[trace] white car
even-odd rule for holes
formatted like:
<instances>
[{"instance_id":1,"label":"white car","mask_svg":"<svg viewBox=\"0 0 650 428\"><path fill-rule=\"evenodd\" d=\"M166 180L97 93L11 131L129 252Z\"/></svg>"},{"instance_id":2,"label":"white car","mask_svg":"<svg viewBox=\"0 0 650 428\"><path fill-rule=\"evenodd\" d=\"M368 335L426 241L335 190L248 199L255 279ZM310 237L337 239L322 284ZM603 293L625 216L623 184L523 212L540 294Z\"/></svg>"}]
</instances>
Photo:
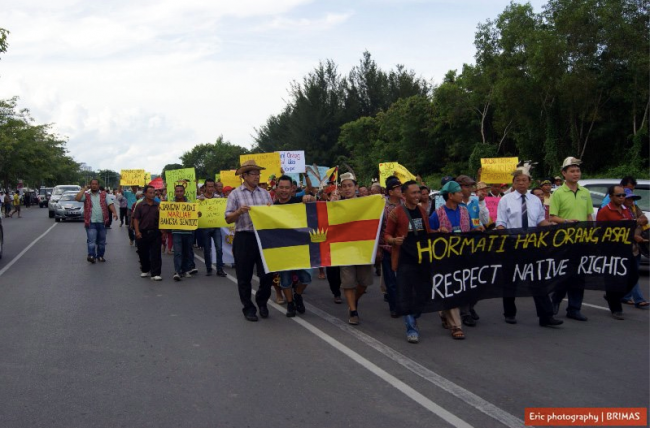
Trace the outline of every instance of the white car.
<instances>
[{"instance_id":1,"label":"white car","mask_svg":"<svg viewBox=\"0 0 650 428\"><path fill-rule=\"evenodd\" d=\"M49 200L48 204L49 218L54 218L55 216L56 205L59 200L64 193L70 191L78 192L82 188L78 185L58 185L53 188L52 194Z\"/></svg>"}]
</instances>

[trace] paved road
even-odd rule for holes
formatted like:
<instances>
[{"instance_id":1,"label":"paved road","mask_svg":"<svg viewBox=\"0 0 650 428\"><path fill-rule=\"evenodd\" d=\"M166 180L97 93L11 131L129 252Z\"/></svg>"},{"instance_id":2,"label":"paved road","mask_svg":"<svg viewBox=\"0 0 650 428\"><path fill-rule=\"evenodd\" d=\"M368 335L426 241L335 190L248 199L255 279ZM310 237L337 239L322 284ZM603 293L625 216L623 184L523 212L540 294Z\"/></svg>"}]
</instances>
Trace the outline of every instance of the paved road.
<instances>
[{"instance_id":1,"label":"paved road","mask_svg":"<svg viewBox=\"0 0 650 428\"><path fill-rule=\"evenodd\" d=\"M4 219L6 238L4 257L0 262L0 427L434 427L465 426L484 427L523 426L525 407L645 407L649 401L649 311L625 307L626 321L615 321L608 315L601 292L587 291L583 311L589 318L587 324L569 320L559 329L538 328L531 299L518 299L518 325L504 324L500 300L483 301L476 307L482 317L477 328L466 328L466 341L454 341L432 313L421 318L421 344L407 344L402 321L390 319L377 282L360 304L361 326L347 326L345 305L334 305L326 282L317 280L306 291L307 314L287 320L282 308L272 303L271 318L252 324L242 317L232 270L228 278L205 277L202 263L199 276L177 283L172 280L172 256L163 256L163 282L140 279L135 249L129 246L125 228L115 227L108 232L107 263L90 265L85 261L85 234L81 223L54 223L45 209L32 208L20 219ZM650 296L647 274L642 278L643 294Z\"/></svg>"}]
</instances>

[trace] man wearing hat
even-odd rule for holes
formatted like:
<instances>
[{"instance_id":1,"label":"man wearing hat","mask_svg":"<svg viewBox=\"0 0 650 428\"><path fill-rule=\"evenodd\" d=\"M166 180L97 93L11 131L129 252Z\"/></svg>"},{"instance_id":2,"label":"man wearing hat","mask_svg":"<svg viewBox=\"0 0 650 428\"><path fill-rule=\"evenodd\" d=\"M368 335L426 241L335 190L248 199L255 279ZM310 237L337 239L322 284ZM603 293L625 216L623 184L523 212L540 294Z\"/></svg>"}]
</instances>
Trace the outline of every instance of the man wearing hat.
<instances>
[{"instance_id":1,"label":"man wearing hat","mask_svg":"<svg viewBox=\"0 0 650 428\"><path fill-rule=\"evenodd\" d=\"M442 195L441 191L434 194L434 205L433 210L436 210L445 205L445 200ZM441 179L441 188L445 186L448 182L453 181L454 181L454 177L450 176L446 176Z\"/></svg>"},{"instance_id":2,"label":"man wearing hat","mask_svg":"<svg viewBox=\"0 0 650 428\"><path fill-rule=\"evenodd\" d=\"M398 178L393 176L387 178L385 183L387 196L379 239L379 247L382 254L381 262L384 279L391 317L397 318L396 305L396 292L397 282L395 272L392 267L391 262L392 245L386 242L384 235L386 230L389 214L397 207L402 206L402 184Z\"/></svg>"},{"instance_id":3,"label":"man wearing hat","mask_svg":"<svg viewBox=\"0 0 650 428\"><path fill-rule=\"evenodd\" d=\"M485 199L487 195L489 186L484 182L478 182L476 185L476 195L478 199L479 209L479 219L482 225L486 226L490 225L493 221L490 217L489 209L488 208Z\"/></svg>"},{"instance_id":4,"label":"man wearing hat","mask_svg":"<svg viewBox=\"0 0 650 428\"><path fill-rule=\"evenodd\" d=\"M445 233L451 233L468 232L472 229L471 220L466 207L462 202L463 198L461 187L456 181L450 181L443 186L440 192L446 202L429 217L430 230ZM465 338L461 325L461 317L459 308L454 308L449 310L441 311L440 316L443 323L443 327L449 328L454 339L461 340Z\"/></svg>"},{"instance_id":5,"label":"man wearing hat","mask_svg":"<svg viewBox=\"0 0 650 428\"><path fill-rule=\"evenodd\" d=\"M549 220L554 223L561 223L587 221L593 221L593 205L591 196L588 190L577 183L581 177L581 160L573 157L567 157L563 162L561 171L565 181L551 196L549 215ZM560 304L564 297L568 294L567 318L583 321L587 321L587 317L581 314L581 309L584 293L584 284L577 284L567 289L555 290L552 296L554 314L558 314Z\"/></svg>"},{"instance_id":6,"label":"man wearing hat","mask_svg":"<svg viewBox=\"0 0 650 428\"><path fill-rule=\"evenodd\" d=\"M256 265L260 285L255 297L261 318L267 318L269 314L267 303L271 293L272 279L271 274L265 274L261 257L254 232L252 221L249 214L250 207L258 205L271 205L273 202L270 194L259 186L260 176L260 171L266 169L257 165L254 160L248 160L236 171L236 175L242 176L244 183L232 191L228 198L225 215L226 223L236 223L233 250L240 299L243 305L243 314L248 321L258 321L257 310L251 299L251 293L253 269Z\"/></svg>"},{"instance_id":7,"label":"man wearing hat","mask_svg":"<svg viewBox=\"0 0 650 428\"><path fill-rule=\"evenodd\" d=\"M349 307L349 324L354 325L359 325L358 302L361 297L365 293L368 286L372 285L373 279L372 265L356 265L354 266L341 266L340 273L341 285ZM340 175L340 195L337 191L332 194L331 200L350 199L357 197L357 184L356 177L351 172Z\"/></svg>"}]
</instances>

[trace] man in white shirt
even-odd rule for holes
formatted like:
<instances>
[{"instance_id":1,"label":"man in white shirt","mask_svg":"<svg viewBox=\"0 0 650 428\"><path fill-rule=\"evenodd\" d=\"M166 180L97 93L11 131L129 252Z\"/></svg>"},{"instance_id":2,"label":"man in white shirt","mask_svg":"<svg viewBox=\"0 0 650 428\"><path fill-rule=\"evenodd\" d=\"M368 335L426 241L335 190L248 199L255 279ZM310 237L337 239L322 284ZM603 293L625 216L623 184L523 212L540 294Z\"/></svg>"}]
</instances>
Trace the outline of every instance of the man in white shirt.
<instances>
[{"instance_id":1,"label":"man in white shirt","mask_svg":"<svg viewBox=\"0 0 650 428\"><path fill-rule=\"evenodd\" d=\"M551 224L545 219L545 210L540 198L528 192L531 181L531 177L523 169L518 169L513 174L513 191L502 197L498 204L496 225L497 229L509 229L520 228L525 230L541 226L547 226ZM533 296L540 326L556 326L564 322L553 318L553 309L551 301L548 295L542 296ZM505 323L516 324L516 312L515 297L503 297Z\"/></svg>"}]
</instances>

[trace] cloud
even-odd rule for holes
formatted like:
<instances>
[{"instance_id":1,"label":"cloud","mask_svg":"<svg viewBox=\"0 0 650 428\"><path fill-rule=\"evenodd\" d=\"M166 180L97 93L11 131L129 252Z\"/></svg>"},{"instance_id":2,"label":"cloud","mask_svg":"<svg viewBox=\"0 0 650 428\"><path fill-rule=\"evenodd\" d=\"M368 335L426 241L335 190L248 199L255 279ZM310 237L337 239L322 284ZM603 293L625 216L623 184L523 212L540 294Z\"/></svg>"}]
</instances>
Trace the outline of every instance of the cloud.
<instances>
[{"instance_id":1,"label":"cloud","mask_svg":"<svg viewBox=\"0 0 650 428\"><path fill-rule=\"evenodd\" d=\"M272 21L256 28L257 31L278 30L300 30L321 31L326 30L339 25L347 21L352 16L352 12L346 13L327 13L324 17L317 19L300 18L296 19L283 16L278 16L272 19Z\"/></svg>"}]
</instances>

